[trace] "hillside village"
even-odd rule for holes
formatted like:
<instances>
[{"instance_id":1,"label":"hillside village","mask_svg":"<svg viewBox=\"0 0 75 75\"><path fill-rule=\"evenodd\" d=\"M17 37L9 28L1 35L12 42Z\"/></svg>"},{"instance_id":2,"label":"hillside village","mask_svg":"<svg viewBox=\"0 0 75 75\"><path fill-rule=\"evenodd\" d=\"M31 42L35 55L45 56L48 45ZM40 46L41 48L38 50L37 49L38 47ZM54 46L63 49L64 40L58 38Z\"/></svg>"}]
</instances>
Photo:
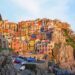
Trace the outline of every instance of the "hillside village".
<instances>
[{"instance_id":1,"label":"hillside village","mask_svg":"<svg viewBox=\"0 0 75 75\"><path fill-rule=\"evenodd\" d=\"M54 20L43 18L44 19L29 20L18 22L19 23L10 22L7 20L0 20L0 48L3 49L11 49L12 51L12 52L20 54L18 55L23 55L23 56L27 54L28 53L32 53L36 55L42 55L42 56L46 55L49 57L46 59L50 60L54 60L56 62L61 63L65 62L74 61L75 53L75 34L71 29L70 25L68 23L59 21L60 20L54 19Z\"/></svg>"}]
</instances>

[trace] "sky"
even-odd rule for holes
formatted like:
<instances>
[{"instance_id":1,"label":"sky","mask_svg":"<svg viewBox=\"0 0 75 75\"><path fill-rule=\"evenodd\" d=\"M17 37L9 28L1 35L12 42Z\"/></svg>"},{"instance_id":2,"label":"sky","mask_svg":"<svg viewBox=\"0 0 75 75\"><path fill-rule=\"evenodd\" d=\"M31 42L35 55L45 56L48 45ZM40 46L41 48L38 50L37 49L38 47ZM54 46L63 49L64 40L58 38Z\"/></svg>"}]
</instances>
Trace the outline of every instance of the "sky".
<instances>
[{"instance_id":1,"label":"sky","mask_svg":"<svg viewBox=\"0 0 75 75\"><path fill-rule=\"evenodd\" d=\"M75 30L75 24L74 26L75 22L75 7L74 9L75 5L75 0L0 0L0 12L4 20L8 20L14 22L18 22L23 20L23 21L25 20L41 18L42 18L57 19L61 21L62 21L66 22L70 24L72 29L73 29L74 32Z\"/></svg>"}]
</instances>

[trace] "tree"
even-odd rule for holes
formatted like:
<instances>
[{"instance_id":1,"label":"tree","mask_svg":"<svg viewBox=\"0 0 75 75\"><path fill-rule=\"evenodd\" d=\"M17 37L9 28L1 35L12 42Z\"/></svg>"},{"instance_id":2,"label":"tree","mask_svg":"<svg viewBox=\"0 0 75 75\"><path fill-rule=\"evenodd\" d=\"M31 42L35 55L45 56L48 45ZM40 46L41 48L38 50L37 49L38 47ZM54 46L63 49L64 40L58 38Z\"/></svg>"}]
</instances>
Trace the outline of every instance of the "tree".
<instances>
[{"instance_id":1,"label":"tree","mask_svg":"<svg viewBox=\"0 0 75 75\"><path fill-rule=\"evenodd\" d=\"M0 13L0 20L2 20L2 17Z\"/></svg>"}]
</instances>

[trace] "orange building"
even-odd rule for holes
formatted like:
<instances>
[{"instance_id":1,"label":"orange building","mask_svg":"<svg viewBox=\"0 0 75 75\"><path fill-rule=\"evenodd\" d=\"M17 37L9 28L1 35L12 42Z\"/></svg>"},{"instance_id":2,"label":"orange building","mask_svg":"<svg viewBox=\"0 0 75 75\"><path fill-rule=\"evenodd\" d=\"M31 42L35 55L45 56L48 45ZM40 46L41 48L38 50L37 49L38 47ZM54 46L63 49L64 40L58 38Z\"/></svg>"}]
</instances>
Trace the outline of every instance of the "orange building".
<instances>
[{"instance_id":1,"label":"orange building","mask_svg":"<svg viewBox=\"0 0 75 75\"><path fill-rule=\"evenodd\" d=\"M23 46L22 46L21 42L17 39L13 39L12 42L12 49L16 52L21 50Z\"/></svg>"}]
</instances>

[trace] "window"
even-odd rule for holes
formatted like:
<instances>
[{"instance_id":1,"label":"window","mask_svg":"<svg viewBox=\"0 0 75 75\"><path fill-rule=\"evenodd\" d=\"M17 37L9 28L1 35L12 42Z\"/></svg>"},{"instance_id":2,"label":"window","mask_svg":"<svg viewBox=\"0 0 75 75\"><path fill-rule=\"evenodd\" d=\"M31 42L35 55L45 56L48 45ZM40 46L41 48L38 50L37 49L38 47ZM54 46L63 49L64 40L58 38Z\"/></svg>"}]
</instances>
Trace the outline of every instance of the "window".
<instances>
[{"instance_id":1,"label":"window","mask_svg":"<svg viewBox=\"0 0 75 75\"><path fill-rule=\"evenodd\" d=\"M3 37L4 38L5 38L4 34Z\"/></svg>"}]
</instances>

